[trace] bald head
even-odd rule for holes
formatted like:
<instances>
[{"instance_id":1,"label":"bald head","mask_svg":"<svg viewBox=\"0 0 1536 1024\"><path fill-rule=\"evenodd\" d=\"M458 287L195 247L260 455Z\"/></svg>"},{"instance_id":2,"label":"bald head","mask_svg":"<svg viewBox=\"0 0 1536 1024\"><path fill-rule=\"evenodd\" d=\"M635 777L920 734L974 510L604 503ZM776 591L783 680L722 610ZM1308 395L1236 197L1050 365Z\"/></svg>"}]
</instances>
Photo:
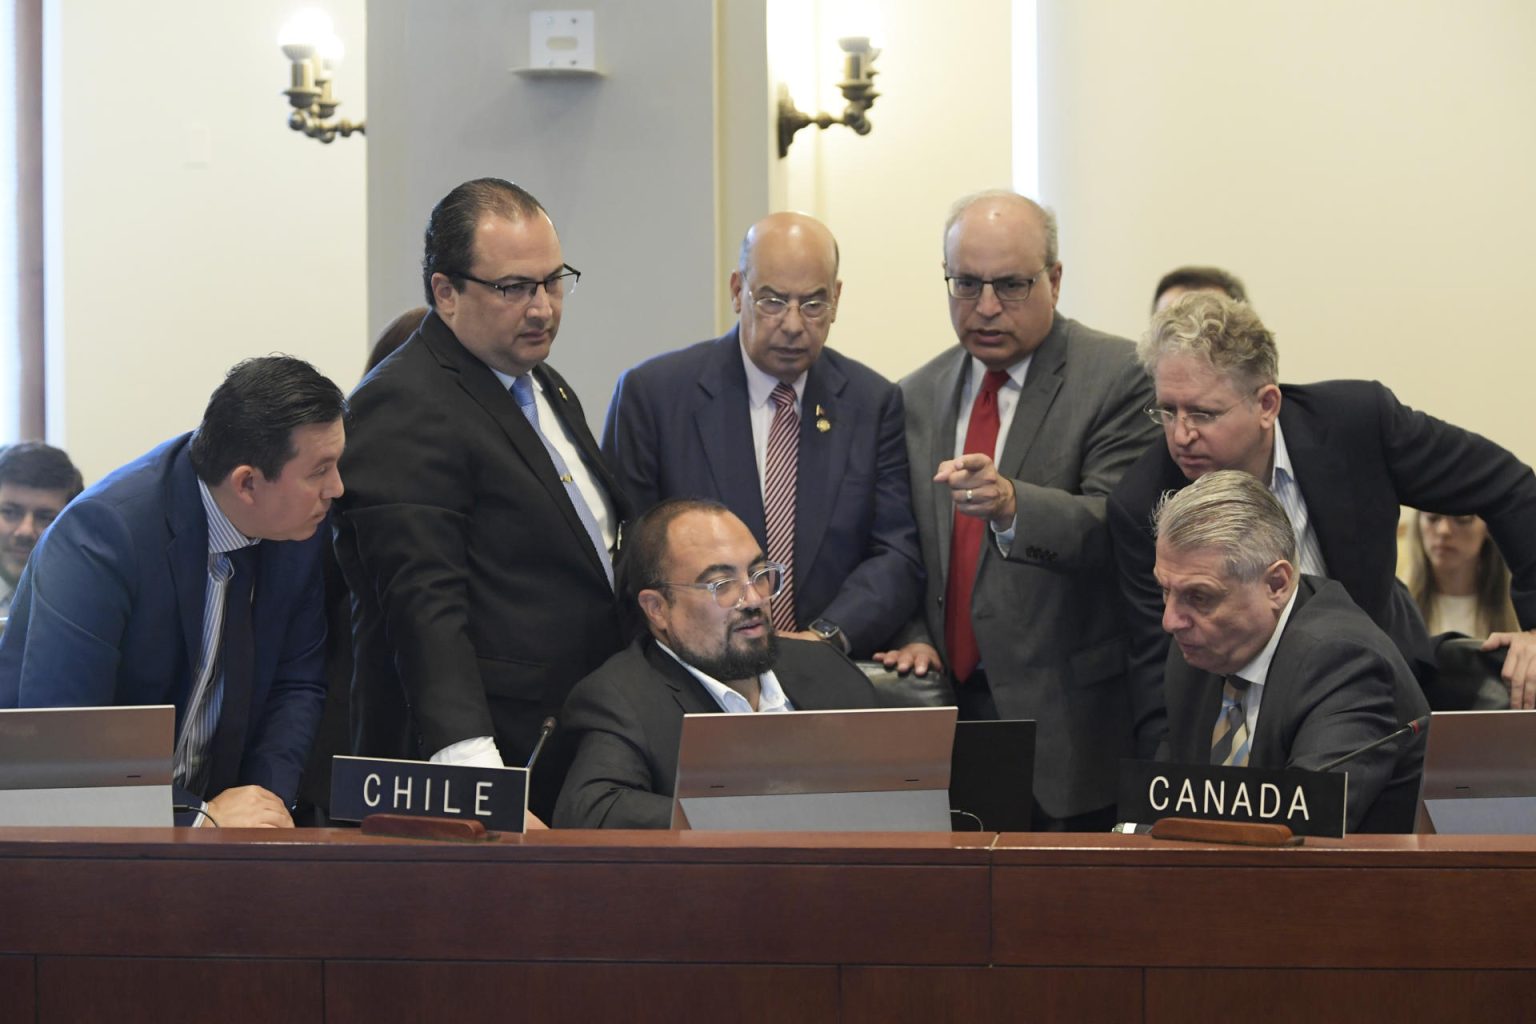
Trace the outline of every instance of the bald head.
<instances>
[{"instance_id":1,"label":"bald head","mask_svg":"<svg viewBox=\"0 0 1536 1024\"><path fill-rule=\"evenodd\" d=\"M967 226L992 225L1006 231L1027 233L1041 240L1040 260L1048 268L1059 261L1057 223L1054 213L1025 196L1007 190L991 190L964 196L952 206L943 232L946 262L957 235Z\"/></svg>"},{"instance_id":2,"label":"bald head","mask_svg":"<svg viewBox=\"0 0 1536 1024\"><path fill-rule=\"evenodd\" d=\"M807 372L820 356L835 315L841 286L838 277L839 251L831 232L816 219L797 213L783 212L769 215L752 226L744 238L738 268L731 273L730 285L734 309L739 315L740 342L749 359L764 373L790 385Z\"/></svg>"},{"instance_id":3,"label":"bald head","mask_svg":"<svg viewBox=\"0 0 1536 1024\"><path fill-rule=\"evenodd\" d=\"M779 212L767 216L750 227L744 236L739 255L738 272L746 276L753 262L755 250L763 246L776 250L788 247L801 257L830 258L831 276L836 278L840 257L838 246L830 230L815 218L795 212Z\"/></svg>"}]
</instances>

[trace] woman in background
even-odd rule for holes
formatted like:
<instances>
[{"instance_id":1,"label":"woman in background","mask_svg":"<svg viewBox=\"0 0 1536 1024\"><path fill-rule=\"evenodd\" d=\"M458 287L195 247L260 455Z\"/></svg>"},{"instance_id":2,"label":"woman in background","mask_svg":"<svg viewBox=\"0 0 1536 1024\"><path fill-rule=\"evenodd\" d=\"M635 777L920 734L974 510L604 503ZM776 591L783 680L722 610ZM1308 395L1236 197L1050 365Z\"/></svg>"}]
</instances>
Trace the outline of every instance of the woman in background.
<instances>
[{"instance_id":1,"label":"woman in background","mask_svg":"<svg viewBox=\"0 0 1536 1024\"><path fill-rule=\"evenodd\" d=\"M1510 573L1482 519L1474 515L1444 515L1415 511L1410 514L1406 542L1407 551L1405 581L1423 615L1431 636L1451 631L1482 639L1493 632L1516 632L1520 630L1510 599Z\"/></svg>"}]
</instances>

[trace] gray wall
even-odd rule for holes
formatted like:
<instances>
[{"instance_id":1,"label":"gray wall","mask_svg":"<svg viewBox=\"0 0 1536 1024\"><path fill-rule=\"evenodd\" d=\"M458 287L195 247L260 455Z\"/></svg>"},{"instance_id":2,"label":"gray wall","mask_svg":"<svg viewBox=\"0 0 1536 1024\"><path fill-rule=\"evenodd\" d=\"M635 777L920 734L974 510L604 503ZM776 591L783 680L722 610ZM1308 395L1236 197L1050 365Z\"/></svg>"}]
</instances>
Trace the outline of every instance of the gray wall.
<instances>
[{"instance_id":1,"label":"gray wall","mask_svg":"<svg viewBox=\"0 0 1536 1024\"><path fill-rule=\"evenodd\" d=\"M549 0L492 4L479 0L371 0L368 4L368 143L369 323L375 333L400 311L423 302L419 271L422 231L431 208L454 184L488 174L515 180L543 201L557 226L567 261L584 272L579 290L566 301L562 327L550 360L575 386L597 431L619 373L644 358L715 334L724 284L719 265L722 208L743 206L738 190L718 187L718 165L736 166L761 143L766 155L766 131L753 89L766 90L766 56L731 61L725 76L737 76L750 101L744 115L763 129L733 143L737 155L728 158L717 132L717 36L724 32L713 0L584 0L567 6L596 11L597 62L605 78L526 78L510 71L527 63L530 9L552 9ZM728 18L762 21L762 0L736 6ZM758 203L766 203L766 173Z\"/></svg>"}]
</instances>

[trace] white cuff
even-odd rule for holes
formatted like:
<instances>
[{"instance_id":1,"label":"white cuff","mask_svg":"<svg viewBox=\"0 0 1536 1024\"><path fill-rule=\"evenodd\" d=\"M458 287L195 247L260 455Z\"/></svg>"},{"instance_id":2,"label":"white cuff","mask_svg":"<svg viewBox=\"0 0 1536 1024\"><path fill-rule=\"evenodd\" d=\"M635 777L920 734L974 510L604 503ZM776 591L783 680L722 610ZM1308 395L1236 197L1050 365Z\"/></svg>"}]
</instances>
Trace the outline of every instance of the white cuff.
<instances>
[{"instance_id":1,"label":"white cuff","mask_svg":"<svg viewBox=\"0 0 1536 1024\"><path fill-rule=\"evenodd\" d=\"M482 767L500 768L506 767L492 737L480 736L458 741L434 753L429 759L431 763L475 766Z\"/></svg>"}]
</instances>

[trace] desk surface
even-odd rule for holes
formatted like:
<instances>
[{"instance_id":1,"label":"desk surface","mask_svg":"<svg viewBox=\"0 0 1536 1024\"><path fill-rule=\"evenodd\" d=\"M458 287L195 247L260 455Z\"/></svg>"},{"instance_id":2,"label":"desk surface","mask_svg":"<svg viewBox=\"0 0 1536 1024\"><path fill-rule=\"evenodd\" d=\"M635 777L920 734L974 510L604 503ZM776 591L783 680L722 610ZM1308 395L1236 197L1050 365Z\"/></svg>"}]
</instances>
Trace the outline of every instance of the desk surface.
<instances>
[{"instance_id":1,"label":"desk surface","mask_svg":"<svg viewBox=\"0 0 1536 1024\"><path fill-rule=\"evenodd\" d=\"M366 1021L445 1018L450 1004L468 1020L503 1018L512 991L560 1019L672 1019L710 1012L732 1019L936 1020L1047 1007L1045 1019L1190 1020L1234 997L1272 991L1285 1014L1247 1019L1300 1019L1308 1006L1325 1019L1365 1019L1394 1006L1407 1019L1511 1019L1511 1008L1536 1004L1536 837L1362 836L1273 850L1177 843L1126 835L539 832L473 845L367 837L354 830L176 830L0 828L0 1001L37 999L35 1020L94 1020L91 999L117 1000L101 1019L123 1019L123 991L137 991L158 1020L198 1020L214 1004L231 1019ZM189 992L201 995L182 1018L172 1011Z\"/></svg>"}]
</instances>

